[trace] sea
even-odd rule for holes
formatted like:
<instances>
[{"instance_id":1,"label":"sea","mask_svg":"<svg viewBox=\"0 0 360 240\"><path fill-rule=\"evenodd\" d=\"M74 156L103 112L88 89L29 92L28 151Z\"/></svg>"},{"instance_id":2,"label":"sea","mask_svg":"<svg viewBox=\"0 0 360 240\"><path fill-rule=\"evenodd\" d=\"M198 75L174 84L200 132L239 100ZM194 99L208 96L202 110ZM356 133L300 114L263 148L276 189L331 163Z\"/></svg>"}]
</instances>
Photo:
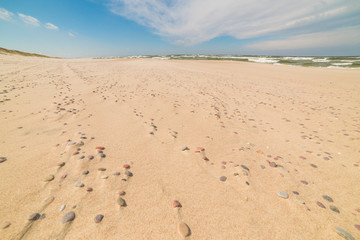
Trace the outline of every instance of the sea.
<instances>
[{"instance_id":1,"label":"sea","mask_svg":"<svg viewBox=\"0 0 360 240\"><path fill-rule=\"evenodd\" d=\"M237 55L147 55L145 56L136 56L120 57L123 58L149 58L167 60L205 60L228 61L253 62L259 63L281 65L292 65L308 67L340 68L351 69L360 68L360 56L342 57L337 56L333 57L305 56L271 56Z\"/></svg>"}]
</instances>

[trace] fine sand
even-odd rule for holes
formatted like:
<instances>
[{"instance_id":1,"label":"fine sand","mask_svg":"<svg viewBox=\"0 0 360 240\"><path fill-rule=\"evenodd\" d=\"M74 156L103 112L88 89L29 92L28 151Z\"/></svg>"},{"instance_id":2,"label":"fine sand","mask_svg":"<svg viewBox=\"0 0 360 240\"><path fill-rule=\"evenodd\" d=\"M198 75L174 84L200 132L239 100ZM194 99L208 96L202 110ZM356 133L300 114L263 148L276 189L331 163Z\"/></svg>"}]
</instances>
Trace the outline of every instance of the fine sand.
<instances>
[{"instance_id":1,"label":"fine sand","mask_svg":"<svg viewBox=\"0 0 360 240\"><path fill-rule=\"evenodd\" d=\"M72 60L0 55L0 239L135 239L301 239L343 239L341 235L360 240L360 70L312 68L237 62L195 61L92 59Z\"/></svg>"}]
</instances>

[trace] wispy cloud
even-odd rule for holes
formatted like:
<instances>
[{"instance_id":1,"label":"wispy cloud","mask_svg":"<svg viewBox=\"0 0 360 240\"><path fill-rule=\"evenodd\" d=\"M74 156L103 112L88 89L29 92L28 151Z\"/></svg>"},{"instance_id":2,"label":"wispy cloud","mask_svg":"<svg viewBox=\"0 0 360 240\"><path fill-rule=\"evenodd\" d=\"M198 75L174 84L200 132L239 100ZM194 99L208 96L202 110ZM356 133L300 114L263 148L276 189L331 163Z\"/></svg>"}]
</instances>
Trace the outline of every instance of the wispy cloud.
<instances>
[{"instance_id":1,"label":"wispy cloud","mask_svg":"<svg viewBox=\"0 0 360 240\"><path fill-rule=\"evenodd\" d=\"M334 47L343 45L344 46L360 46L360 27L358 26L356 27L342 28L331 31L316 33L304 34L293 36L283 39L279 40L263 41L257 42L246 46L247 48L261 50L280 50L303 49L307 49L323 47L324 48Z\"/></svg>"},{"instance_id":2,"label":"wispy cloud","mask_svg":"<svg viewBox=\"0 0 360 240\"><path fill-rule=\"evenodd\" d=\"M31 16L22 14L23 13L18 13L18 16L26 23L34 26L38 26L40 25L40 21L37 19Z\"/></svg>"},{"instance_id":3,"label":"wispy cloud","mask_svg":"<svg viewBox=\"0 0 360 240\"><path fill-rule=\"evenodd\" d=\"M68 31L68 35L71 37L75 37L75 35L73 33L69 32Z\"/></svg>"},{"instance_id":4,"label":"wispy cloud","mask_svg":"<svg viewBox=\"0 0 360 240\"><path fill-rule=\"evenodd\" d=\"M49 22L45 24L45 28L46 28L50 30L58 30L59 28L55 25L51 23L50 24Z\"/></svg>"},{"instance_id":5,"label":"wispy cloud","mask_svg":"<svg viewBox=\"0 0 360 240\"><path fill-rule=\"evenodd\" d=\"M8 21L12 20L12 16L15 15L11 12L10 12L3 8L0 8L0 19L7 21Z\"/></svg>"},{"instance_id":6,"label":"wispy cloud","mask_svg":"<svg viewBox=\"0 0 360 240\"><path fill-rule=\"evenodd\" d=\"M120 15L152 29L154 33L169 38L180 45L191 45L203 42L221 36L232 36L239 39L246 39L265 36L298 35L305 37L308 33L325 32L342 27L360 25L360 0L324 0L320 1L308 0L295 1L283 0L265 0L259 1L237 0L214 0L210 1L198 0L109 0L108 7L114 13Z\"/></svg>"}]
</instances>

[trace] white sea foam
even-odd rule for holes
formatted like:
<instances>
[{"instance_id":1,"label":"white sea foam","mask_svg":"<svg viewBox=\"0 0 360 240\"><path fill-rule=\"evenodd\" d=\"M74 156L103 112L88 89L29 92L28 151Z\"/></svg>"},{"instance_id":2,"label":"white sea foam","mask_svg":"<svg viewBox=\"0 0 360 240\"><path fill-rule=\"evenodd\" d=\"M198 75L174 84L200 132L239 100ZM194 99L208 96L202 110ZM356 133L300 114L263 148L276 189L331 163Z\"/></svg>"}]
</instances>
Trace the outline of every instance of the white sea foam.
<instances>
[{"instance_id":1,"label":"white sea foam","mask_svg":"<svg viewBox=\"0 0 360 240\"><path fill-rule=\"evenodd\" d=\"M331 61L326 58L322 58L324 59L312 59L313 62L329 62Z\"/></svg>"},{"instance_id":2,"label":"white sea foam","mask_svg":"<svg viewBox=\"0 0 360 240\"><path fill-rule=\"evenodd\" d=\"M248 60L252 62L263 63L276 63L280 60L272 58L258 57L249 57Z\"/></svg>"},{"instance_id":3,"label":"white sea foam","mask_svg":"<svg viewBox=\"0 0 360 240\"><path fill-rule=\"evenodd\" d=\"M284 60L292 60L296 61L301 60L311 60L314 58L312 57L283 57Z\"/></svg>"},{"instance_id":4,"label":"white sea foam","mask_svg":"<svg viewBox=\"0 0 360 240\"><path fill-rule=\"evenodd\" d=\"M348 66L353 64L348 62L346 63L332 63L332 65L339 66Z\"/></svg>"}]
</instances>

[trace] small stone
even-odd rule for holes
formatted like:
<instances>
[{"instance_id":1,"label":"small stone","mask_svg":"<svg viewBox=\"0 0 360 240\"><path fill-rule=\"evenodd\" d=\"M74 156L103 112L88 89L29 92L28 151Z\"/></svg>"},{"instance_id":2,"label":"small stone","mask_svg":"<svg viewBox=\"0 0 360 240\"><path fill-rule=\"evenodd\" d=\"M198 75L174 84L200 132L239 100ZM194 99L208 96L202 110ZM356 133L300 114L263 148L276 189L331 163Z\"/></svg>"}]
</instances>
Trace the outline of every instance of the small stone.
<instances>
[{"instance_id":1,"label":"small stone","mask_svg":"<svg viewBox=\"0 0 360 240\"><path fill-rule=\"evenodd\" d=\"M180 222L179 224L178 222L177 228L178 232L182 237L186 237L190 235L190 229L186 223L182 222Z\"/></svg>"},{"instance_id":2,"label":"small stone","mask_svg":"<svg viewBox=\"0 0 360 240\"><path fill-rule=\"evenodd\" d=\"M41 214L39 219L43 219L46 218L46 214L44 213L42 214Z\"/></svg>"},{"instance_id":3,"label":"small stone","mask_svg":"<svg viewBox=\"0 0 360 240\"><path fill-rule=\"evenodd\" d=\"M95 223L100 223L104 217L104 215L100 214L98 214L94 219Z\"/></svg>"},{"instance_id":4,"label":"small stone","mask_svg":"<svg viewBox=\"0 0 360 240\"><path fill-rule=\"evenodd\" d=\"M75 218L75 213L72 211L67 213L63 216L62 221L63 224L69 222L73 221Z\"/></svg>"},{"instance_id":5,"label":"small stone","mask_svg":"<svg viewBox=\"0 0 360 240\"><path fill-rule=\"evenodd\" d=\"M98 168L98 171L106 171L106 168Z\"/></svg>"},{"instance_id":6,"label":"small stone","mask_svg":"<svg viewBox=\"0 0 360 240\"><path fill-rule=\"evenodd\" d=\"M40 218L40 214L38 213L34 213L28 216L28 218L29 221L35 221L39 219Z\"/></svg>"},{"instance_id":7,"label":"small stone","mask_svg":"<svg viewBox=\"0 0 360 240\"><path fill-rule=\"evenodd\" d=\"M173 208L181 208L182 206L180 202L176 200L174 200L173 203Z\"/></svg>"},{"instance_id":8,"label":"small stone","mask_svg":"<svg viewBox=\"0 0 360 240\"><path fill-rule=\"evenodd\" d=\"M285 192L283 191L280 191L276 194L279 194L277 195L283 198L286 199L290 196Z\"/></svg>"},{"instance_id":9,"label":"small stone","mask_svg":"<svg viewBox=\"0 0 360 240\"><path fill-rule=\"evenodd\" d=\"M334 202L332 198L326 195L321 196L326 200L330 202Z\"/></svg>"},{"instance_id":10,"label":"small stone","mask_svg":"<svg viewBox=\"0 0 360 240\"><path fill-rule=\"evenodd\" d=\"M99 178L103 179L108 179L108 176L104 175Z\"/></svg>"},{"instance_id":11,"label":"small stone","mask_svg":"<svg viewBox=\"0 0 360 240\"><path fill-rule=\"evenodd\" d=\"M184 151L188 150L190 149L186 146L184 146L184 148L183 146L181 150Z\"/></svg>"},{"instance_id":12,"label":"small stone","mask_svg":"<svg viewBox=\"0 0 360 240\"><path fill-rule=\"evenodd\" d=\"M99 146L94 149L105 150L105 147Z\"/></svg>"},{"instance_id":13,"label":"small stone","mask_svg":"<svg viewBox=\"0 0 360 240\"><path fill-rule=\"evenodd\" d=\"M275 162L269 162L269 166L274 168L278 166L277 165Z\"/></svg>"},{"instance_id":14,"label":"small stone","mask_svg":"<svg viewBox=\"0 0 360 240\"><path fill-rule=\"evenodd\" d=\"M11 224L9 221L4 221L0 223L0 229L4 229L8 228Z\"/></svg>"},{"instance_id":15,"label":"small stone","mask_svg":"<svg viewBox=\"0 0 360 240\"><path fill-rule=\"evenodd\" d=\"M310 164L310 166L314 167L312 168L317 168L317 165L313 164Z\"/></svg>"},{"instance_id":16,"label":"small stone","mask_svg":"<svg viewBox=\"0 0 360 240\"><path fill-rule=\"evenodd\" d=\"M120 191L117 193L121 196L127 195L126 194L126 192L124 191Z\"/></svg>"},{"instance_id":17,"label":"small stone","mask_svg":"<svg viewBox=\"0 0 360 240\"><path fill-rule=\"evenodd\" d=\"M83 156L81 156L77 159L84 159L86 157L82 155ZM76 155L75 153L74 155Z\"/></svg>"},{"instance_id":18,"label":"small stone","mask_svg":"<svg viewBox=\"0 0 360 240\"><path fill-rule=\"evenodd\" d=\"M61 206L59 210L59 212L62 212L66 207L66 205L64 204L62 205Z\"/></svg>"},{"instance_id":19,"label":"small stone","mask_svg":"<svg viewBox=\"0 0 360 240\"><path fill-rule=\"evenodd\" d=\"M350 234L343 229L339 227L335 227L335 231L342 237L347 240L355 240Z\"/></svg>"},{"instance_id":20,"label":"small stone","mask_svg":"<svg viewBox=\"0 0 360 240\"><path fill-rule=\"evenodd\" d=\"M126 207L127 206L126 202L123 198L119 197L117 200L117 203L122 207Z\"/></svg>"},{"instance_id":21,"label":"small stone","mask_svg":"<svg viewBox=\"0 0 360 240\"><path fill-rule=\"evenodd\" d=\"M118 176L120 175L120 172L114 172L113 175Z\"/></svg>"},{"instance_id":22,"label":"small stone","mask_svg":"<svg viewBox=\"0 0 360 240\"><path fill-rule=\"evenodd\" d=\"M205 149L201 147L197 147L195 151L197 153L202 152L200 151L205 151Z\"/></svg>"},{"instance_id":23,"label":"small stone","mask_svg":"<svg viewBox=\"0 0 360 240\"><path fill-rule=\"evenodd\" d=\"M94 159L94 156L92 155L90 155L86 157L90 160Z\"/></svg>"},{"instance_id":24,"label":"small stone","mask_svg":"<svg viewBox=\"0 0 360 240\"><path fill-rule=\"evenodd\" d=\"M295 200L297 201L301 204L305 204L305 201L304 201L297 196L295 196Z\"/></svg>"},{"instance_id":25,"label":"small stone","mask_svg":"<svg viewBox=\"0 0 360 240\"><path fill-rule=\"evenodd\" d=\"M59 162L57 165L57 166L62 167L65 165L65 162Z\"/></svg>"},{"instance_id":26,"label":"small stone","mask_svg":"<svg viewBox=\"0 0 360 240\"><path fill-rule=\"evenodd\" d=\"M308 185L308 182L304 180L301 180L301 183L305 184L303 185Z\"/></svg>"},{"instance_id":27,"label":"small stone","mask_svg":"<svg viewBox=\"0 0 360 240\"><path fill-rule=\"evenodd\" d=\"M76 182L75 185L75 187L84 187L85 185L84 184L80 182Z\"/></svg>"},{"instance_id":28,"label":"small stone","mask_svg":"<svg viewBox=\"0 0 360 240\"><path fill-rule=\"evenodd\" d=\"M244 182L248 185L250 185L250 183L248 181Z\"/></svg>"},{"instance_id":29,"label":"small stone","mask_svg":"<svg viewBox=\"0 0 360 240\"><path fill-rule=\"evenodd\" d=\"M318 206L325 209L326 207L320 202L318 201L316 202Z\"/></svg>"},{"instance_id":30,"label":"small stone","mask_svg":"<svg viewBox=\"0 0 360 240\"><path fill-rule=\"evenodd\" d=\"M81 173L84 175L90 174L89 173L89 171L87 170L85 170Z\"/></svg>"},{"instance_id":31,"label":"small stone","mask_svg":"<svg viewBox=\"0 0 360 240\"><path fill-rule=\"evenodd\" d=\"M87 186L86 191L90 192L94 190L93 189L92 187L88 187Z\"/></svg>"},{"instance_id":32,"label":"small stone","mask_svg":"<svg viewBox=\"0 0 360 240\"><path fill-rule=\"evenodd\" d=\"M45 204L46 205L50 204L54 201L55 197L53 196L52 196L48 197L48 198L44 200Z\"/></svg>"},{"instance_id":33,"label":"small stone","mask_svg":"<svg viewBox=\"0 0 360 240\"><path fill-rule=\"evenodd\" d=\"M295 191L292 192L296 195L299 195L299 192Z\"/></svg>"},{"instance_id":34,"label":"small stone","mask_svg":"<svg viewBox=\"0 0 360 240\"><path fill-rule=\"evenodd\" d=\"M259 166L262 168L260 169L265 169L265 166L263 165Z\"/></svg>"},{"instance_id":35,"label":"small stone","mask_svg":"<svg viewBox=\"0 0 360 240\"><path fill-rule=\"evenodd\" d=\"M241 165L242 168L248 171L250 171L249 168L244 165Z\"/></svg>"},{"instance_id":36,"label":"small stone","mask_svg":"<svg viewBox=\"0 0 360 240\"><path fill-rule=\"evenodd\" d=\"M129 169L130 167L130 165L126 164L122 166L124 167L122 168Z\"/></svg>"},{"instance_id":37,"label":"small stone","mask_svg":"<svg viewBox=\"0 0 360 240\"><path fill-rule=\"evenodd\" d=\"M220 179L220 181L225 182L227 179L227 177L225 176L221 176Z\"/></svg>"},{"instance_id":38,"label":"small stone","mask_svg":"<svg viewBox=\"0 0 360 240\"><path fill-rule=\"evenodd\" d=\"M248 176L248 172L243 169L242 171L243 175Z\"/></svg>"},{"instance_id":39,"label":"small stone","mask_svg":"<svg viewBox=\"0 0 360 240\"><path fill-rule=\"evenodd\" d=\"M340 212L338 208L334 206L330 206L330 209L335 212L337 213L341 213Z\"/></svg>"},{"instance_id":40,"label":"small stone","mask_svg":"<svg viewBox=\"0 0 360 240\"><path fill-rule=\"evenodd\" d=\"M105 158L107 156L103 153L99 153L99 155L101 158Z\"/></svg>"},{"instance_id":41,"label":"small stone","mask_svg":"<svg viewBox=\"0 0 360 240\"><path fill-rule=\"evenodd\" d=\"M128 171L125 171L125 175L129 176L129 177L133 176L132 172Z\"/></svg>"},{"instance_id":42,"label":"small stone","mask_svg":"<svg viewBox=\"0 0 360 240\"><path fill-rule=\"evenodd\" d=\"M235 173L232 175L237 176L239 175L239 173Z\"/></svg>"},{"instance_id":43,"label":"small stone","mask_svg":"<svg viewBox=\"0 0 360 240\"><path fill-rule=\"evenodd\" d=\"M71 141L67 143L68 146L73 145L77 144L76 143L76 142Z\"/></svg>"},{"instance_id":44,"label":"small stone","mask_svg":"<svg viewBox=\"0 0 360 240\"><path fill-rule=\"evenodd\" d=\"M67 177L67 173L65 173L61 175L60 178L61 179L65 179Z\"/></svg>"},{"instance_id":45,"label":"small stone","mask_svg":"<svg viewBox=\"0 0 360 240\"><path fill-rule=\"evenodd\" d=\"M360 231L360 225L356 224L353 226L358 230ZM0 228L1 228L1 227L0 226Z\"/></svg>"},{"instance_id":46,"label":"small stone","mask_svg":"<svg viewBox=\"0 0 360 240\"><path fill-rule=\"evenodd\" d=\"M54 180L54 175L51 175L47 176L44 180L45 182L49 182L53 180Z\"/></svg>"}]
</instances>

